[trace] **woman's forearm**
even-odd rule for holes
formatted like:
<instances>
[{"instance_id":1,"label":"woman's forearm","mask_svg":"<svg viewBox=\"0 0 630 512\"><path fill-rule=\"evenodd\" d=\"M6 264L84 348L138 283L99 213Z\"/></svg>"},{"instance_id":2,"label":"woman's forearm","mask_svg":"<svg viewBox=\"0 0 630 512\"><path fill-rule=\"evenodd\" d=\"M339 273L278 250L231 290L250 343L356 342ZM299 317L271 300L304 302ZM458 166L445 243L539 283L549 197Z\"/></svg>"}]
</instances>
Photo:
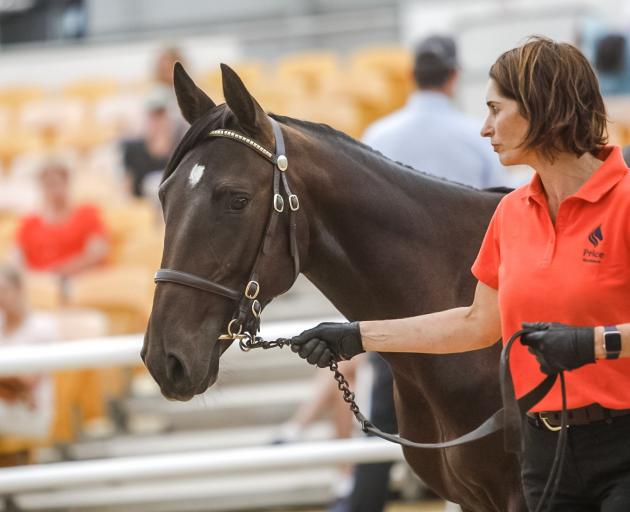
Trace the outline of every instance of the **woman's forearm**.
<instances>
[{"instance_id":1,"label":"woman's forearm","mask_svg":"<svg viewBox=\"0 0 630 512\"><path fill-rule=\"evenodd\" d=\"M500 319L489 317L487 311L478 311L471 307L462 307L434 313L402 319L378 321L361 321L360 326L363 346L366 351L391 352L411 352L435 354L441 354L461 352L483 348L494 344L500 337Z\"/></svg>"}]
</instances>

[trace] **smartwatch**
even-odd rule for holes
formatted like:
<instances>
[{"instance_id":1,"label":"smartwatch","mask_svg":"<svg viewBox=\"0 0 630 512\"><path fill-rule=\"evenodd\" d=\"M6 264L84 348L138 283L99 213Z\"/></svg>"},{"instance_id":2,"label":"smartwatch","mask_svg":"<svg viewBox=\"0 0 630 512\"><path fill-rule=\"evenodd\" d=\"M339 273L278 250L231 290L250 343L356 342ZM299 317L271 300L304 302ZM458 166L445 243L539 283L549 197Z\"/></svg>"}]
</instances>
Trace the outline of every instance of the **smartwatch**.
<instances>
[{"instance_id":1,"label":"smartwatch","mask_svg":"<svg viewBox=\"0 0 630 512\"><path fill-rule=\"evenodd\" d=\"M603 343L604 351L606 355L606 359L617 359L621 352L621 334L616 326L605 326L603 336Z\"/></svg>"}]
</instances>

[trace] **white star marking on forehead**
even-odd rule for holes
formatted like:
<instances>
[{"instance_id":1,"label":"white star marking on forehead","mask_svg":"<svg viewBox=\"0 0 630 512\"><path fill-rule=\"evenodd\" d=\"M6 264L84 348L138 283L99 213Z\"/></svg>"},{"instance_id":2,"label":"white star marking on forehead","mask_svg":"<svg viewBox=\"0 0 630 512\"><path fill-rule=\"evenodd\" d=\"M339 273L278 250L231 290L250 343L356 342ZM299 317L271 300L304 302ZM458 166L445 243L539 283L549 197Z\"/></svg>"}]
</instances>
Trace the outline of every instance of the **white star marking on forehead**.
<instances>
[{"instance_id":1,"label":"white star marking on forehead","mask_svg":"<svg viewBox=\"0 0 630 512\"><path fill-rule=\"evenodd\" d=\"M205 166L197 164L195 164L192 169L189 176L188 180L191 188L195 187L203 176L205 170Z\"/></svg>"}]
</instances>

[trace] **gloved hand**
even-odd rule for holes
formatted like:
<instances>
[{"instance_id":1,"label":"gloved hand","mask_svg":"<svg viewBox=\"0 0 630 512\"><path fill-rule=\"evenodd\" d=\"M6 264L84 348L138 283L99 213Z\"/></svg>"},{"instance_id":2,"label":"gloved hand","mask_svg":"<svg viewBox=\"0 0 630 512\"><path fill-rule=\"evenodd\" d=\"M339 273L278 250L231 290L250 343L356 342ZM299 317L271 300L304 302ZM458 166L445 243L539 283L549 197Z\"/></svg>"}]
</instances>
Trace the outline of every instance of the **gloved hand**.
<instances>
[{"instance_id":1,"label":"gloved hand","mask_svg":"<svg viewBox=\"0 0 630 512\"><path fill-rule=\"evenodd\" d=\"M521 344L528 346L528 350L535 355L540 365L541 371L547 374L555 374L565 370L572 370L587 364L595 362L594 333L594 327L577 327L556 323L540 323L523 323L523 329L533 329L534 332L522 335Z\"/></svg>"},{"instance_id":2,"label":"gloved hand","mask_svg":"<svg viewBox=\"0 0 630 512\"><path fill-rule=\"evenodd\" d=\"M305 331L291 339L291 350L310 363L321 368L328 367L331 361L337 361L348 360L360 353L365 352L363 348L359 326L359 322L345 323L324 322L313 328Z\"/></svg>"}]
</instances>

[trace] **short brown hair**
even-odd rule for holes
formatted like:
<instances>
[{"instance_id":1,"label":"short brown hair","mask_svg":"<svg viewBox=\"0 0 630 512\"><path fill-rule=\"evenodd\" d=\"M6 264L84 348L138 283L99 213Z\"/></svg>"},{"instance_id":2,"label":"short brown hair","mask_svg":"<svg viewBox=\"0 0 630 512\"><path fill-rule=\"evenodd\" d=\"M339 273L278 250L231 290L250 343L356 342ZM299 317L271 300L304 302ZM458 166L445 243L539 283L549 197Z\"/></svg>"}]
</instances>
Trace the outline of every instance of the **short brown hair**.
<instances>
[{"instance_id":1,"label":"short brown hair","mask_svg":"<svg viewBox=\"0 0 630 512\"><path fill-rule=\"evenodd\" d=\"M532 36L523 45L503 53L491 67L489 75L496 83L502 96L515 100L518 104L521 115L529 121L529 129L521 146L538 151L551 162L558 153L569 152L580 156L588 152L595 154L607 141L606 112L597 79L588 61L576 47L567 43L560 43L544 37Z\"/></svg>"}]
</instances>

